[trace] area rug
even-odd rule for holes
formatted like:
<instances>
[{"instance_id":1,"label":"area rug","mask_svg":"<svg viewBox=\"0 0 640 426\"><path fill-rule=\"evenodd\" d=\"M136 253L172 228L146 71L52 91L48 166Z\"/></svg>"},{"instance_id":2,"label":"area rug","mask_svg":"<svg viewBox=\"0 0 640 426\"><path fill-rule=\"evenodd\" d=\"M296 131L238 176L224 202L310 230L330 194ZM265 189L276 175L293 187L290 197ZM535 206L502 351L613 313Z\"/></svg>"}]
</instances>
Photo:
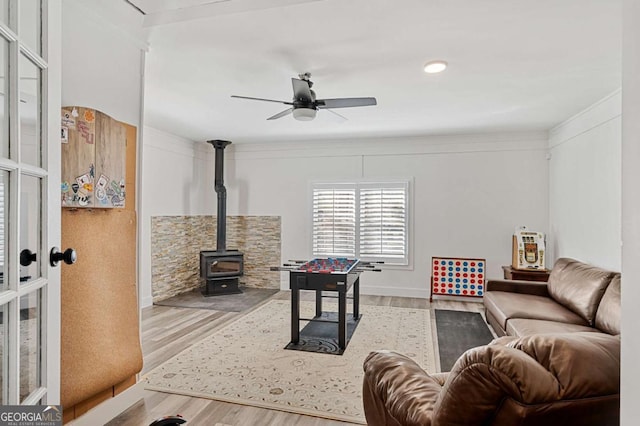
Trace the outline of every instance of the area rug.
<instances>
[{"instance_id":1,"label":"area rug","mask_svg":"<svg viewBox=\"0 0 640 426\"><path fill-rule=\"evenodd\" d=\"M441 372L449 372L457 360L466 350L489 343L494 337L480 313L437 309L435 312L435 318L438 342Z\"/></svg>"},{"instance_id":2,"label":"area rug","mask_svg":"<svg viewBox=\"0 0 640 426\"><path fill-rule=\"evenodd\" d=\"M279 289L264 289L260 288L240 287L243 293L213 296L207 297L203 296L200 289L196 289L177 295L153 304L164 306L188 308L207 309L225 312L241 312L252 308L279 292Z\"/></svg>"},{"instance_id":3,"label":"area rug","mask_svg":"<svg viewBox=\"0 0 640 426\"><path fill-rule=\"evenodd\" d=\"M394 350L409 356L428 371L435 372L435 356L432 344L429 310L361 305L362 318L343 355L336 356L319 353L284 350L285 345L290 341L290 301L272 300L218 330L145 375L146 389L206 398L356 423L365 423L362 401L363 362L370 351L378 349ZM301 317L311 317L315 310L315 302L301 302ZM327 303L326 311L337 311L337 304Z\"/></svg>"}]
</instances>

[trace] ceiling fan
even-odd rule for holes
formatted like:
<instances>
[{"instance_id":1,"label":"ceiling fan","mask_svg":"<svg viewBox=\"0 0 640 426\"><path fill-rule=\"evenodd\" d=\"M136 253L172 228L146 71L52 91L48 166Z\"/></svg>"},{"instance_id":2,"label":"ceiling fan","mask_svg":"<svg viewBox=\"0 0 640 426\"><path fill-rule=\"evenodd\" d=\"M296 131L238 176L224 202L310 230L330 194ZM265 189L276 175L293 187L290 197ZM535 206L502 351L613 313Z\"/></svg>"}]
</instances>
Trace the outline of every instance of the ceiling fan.
<instances>
[{"instance_id":1,"label":"ceiling fan","mask_svg":"<svg viewBox=\"0 0 640 426\"><path fill-rule=\"evenodd\" d=\"M273 120L292 114L295 119L303 121L309 121L315 118L318 109L324 109L345 119L345 117L331 110L337 108L358 107L362 106L377 105L377 100L373 97L347 98L325 99L316 99L316 94L311 88L314 84L310 80L311 74L307 72L303 74L299 74L299 78L292 78L293 94L293 98L291 102L268 99L251 97L232 95L231 97L236 98L263 101L281 103L291 107L266 119Z\"/></svg>"}]
</instances>

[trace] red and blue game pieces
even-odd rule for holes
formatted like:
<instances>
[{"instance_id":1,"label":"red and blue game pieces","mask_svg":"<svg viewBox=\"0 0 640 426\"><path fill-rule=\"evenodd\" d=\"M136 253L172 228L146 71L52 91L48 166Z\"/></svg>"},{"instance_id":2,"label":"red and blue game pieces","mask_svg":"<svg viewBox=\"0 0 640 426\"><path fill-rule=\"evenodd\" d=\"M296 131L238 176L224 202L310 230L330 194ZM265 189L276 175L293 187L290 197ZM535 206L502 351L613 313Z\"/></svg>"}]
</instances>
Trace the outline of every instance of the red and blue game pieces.
<instances>
[{"instance_id":1,"label":"red and blue game pieces","mask_svg":"<svg viewBox=\"0 0 640 426\"><path fill-rule=\"evenodd\" d=\"M485 285L486 263L485 259L448 258L432 257L432 295L464 296L471 297L483 297Z\"/></svg>"}]
</instances>

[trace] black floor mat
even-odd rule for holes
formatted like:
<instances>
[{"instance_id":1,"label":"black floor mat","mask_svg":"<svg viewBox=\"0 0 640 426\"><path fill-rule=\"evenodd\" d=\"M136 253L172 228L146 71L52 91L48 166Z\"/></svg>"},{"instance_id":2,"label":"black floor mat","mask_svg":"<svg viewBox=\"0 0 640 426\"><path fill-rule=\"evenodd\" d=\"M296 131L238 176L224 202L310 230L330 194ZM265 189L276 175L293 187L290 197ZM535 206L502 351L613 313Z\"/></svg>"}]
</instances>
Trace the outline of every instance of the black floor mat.
<instances>
[{"instance_id":1,"label":"black floor mat","mask_svg":"<svg viewBox=\"0 0 640 426\"><path fill-rule=\"evenodd\" d=\"M344 353L343 349L339 348L338 339L338 312L323 312L320 319L325 320L336 321L336 323L317 322L311 321L300 331L299 341L296 345L290 342L284 349L340 355ZM347 313L347 334L346 338L347 342L346 348L348 344L362 316L362 314L355 320L352 313Z\"/></svg>"},{"instance_id":2,"label":"black floor mat","mask_svg":"<svg viewBox=\"0 0 640 426\"><path fill-rule=\"evenodd\" d=\"M468 349L484 345L492 341L494 337L480 313L448 310L440 310L436 309L435 314L439 351L441 371L446 372L450 371L452 367L460 356Z\"/></svg>"}]
</instances>

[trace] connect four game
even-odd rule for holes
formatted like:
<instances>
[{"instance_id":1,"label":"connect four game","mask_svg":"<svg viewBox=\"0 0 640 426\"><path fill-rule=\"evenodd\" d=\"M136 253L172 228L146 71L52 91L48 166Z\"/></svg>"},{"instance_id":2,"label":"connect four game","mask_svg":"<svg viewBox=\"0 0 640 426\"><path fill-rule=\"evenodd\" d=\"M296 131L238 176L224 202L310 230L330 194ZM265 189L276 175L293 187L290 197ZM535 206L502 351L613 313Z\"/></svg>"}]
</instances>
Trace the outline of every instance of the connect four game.
<instances>
[{"instance_id":1,"label":"connect four game","mask_svg":"<svg viewBox=\"0 0 640 426\"><path fill-rule=\"evenodd\" d=\"M482 297L484 293L485 283L486 259L454 258L432 257L431 296L438 295L474 297Z\"/></svg>"}]
</instances>

